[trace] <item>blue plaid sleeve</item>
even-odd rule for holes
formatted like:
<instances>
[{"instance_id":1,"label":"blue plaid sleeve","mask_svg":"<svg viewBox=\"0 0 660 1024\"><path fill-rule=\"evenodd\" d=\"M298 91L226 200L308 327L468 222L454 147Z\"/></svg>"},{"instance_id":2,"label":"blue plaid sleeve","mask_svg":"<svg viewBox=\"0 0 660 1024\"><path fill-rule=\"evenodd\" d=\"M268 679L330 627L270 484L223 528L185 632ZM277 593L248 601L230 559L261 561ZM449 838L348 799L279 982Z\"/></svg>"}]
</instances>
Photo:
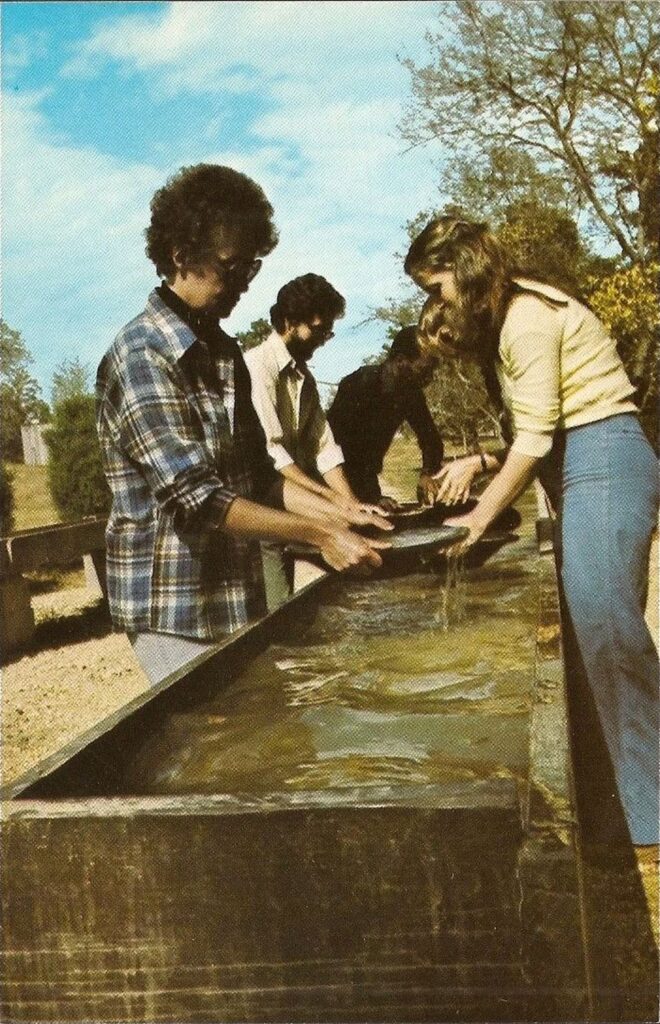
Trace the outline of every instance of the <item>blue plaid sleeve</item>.
<instances>
[{"instance_id":1,"label":"blue plaid sleeve","mask_svg":"<svg viewBox=\"0 0 660 1024\"><path fill-rule=\"evenodd\" d=\"M169 364L156 352L148 348L128 353L121 369L121 404L118 412L119 440L129 457L139 465L159 505L184 524L208 512L210 527L221 522L237 493L223 483L205 445L202 420Z\"/></svg>"}]
</instances>

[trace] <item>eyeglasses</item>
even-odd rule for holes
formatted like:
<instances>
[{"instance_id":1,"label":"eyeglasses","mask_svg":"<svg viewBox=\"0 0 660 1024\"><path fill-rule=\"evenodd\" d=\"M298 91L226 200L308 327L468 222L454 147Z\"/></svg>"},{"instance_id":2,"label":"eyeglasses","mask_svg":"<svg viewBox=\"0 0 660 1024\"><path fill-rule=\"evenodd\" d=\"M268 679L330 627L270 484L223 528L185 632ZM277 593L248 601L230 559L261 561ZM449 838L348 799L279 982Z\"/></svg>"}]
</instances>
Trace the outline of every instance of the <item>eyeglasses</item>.
<instances>
[{"instance_id":1,"label":"eyeglasses","mask_svg":"<svg viewBox=\"0 0 660 1024\"><path fill-rule=\"evenodd\" d=\"M335 336L335 332L322 323L313 324L308 325L313 336L319 340L324 342L329 340Z\"/></svg>"},{"instance_id":2,"label":"eyeglasses","mask_svg":"<svg viewBox=\"0 0 660 1024\"><path fill-rule=\"evenodd\" d=\"M235 260L225 259L215 256L211 256L205 261L212 270L216 273L218 277L232 277L243 276L248 283L254 278L261 268L263 262L261 259L249 260Z\"/></svg>"}]
</instances>

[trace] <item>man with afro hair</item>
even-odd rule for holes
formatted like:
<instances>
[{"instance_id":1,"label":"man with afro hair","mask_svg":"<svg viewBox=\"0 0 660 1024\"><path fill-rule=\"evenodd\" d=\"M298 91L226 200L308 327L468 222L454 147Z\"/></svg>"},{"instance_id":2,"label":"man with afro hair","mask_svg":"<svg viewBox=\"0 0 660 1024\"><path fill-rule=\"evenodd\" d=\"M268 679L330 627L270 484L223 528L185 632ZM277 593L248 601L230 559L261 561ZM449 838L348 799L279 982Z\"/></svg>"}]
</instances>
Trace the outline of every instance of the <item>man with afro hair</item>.
<instances>
[{"instance_id":1,"label":"man with afro hair","mask_svg":"<svg viewBox=\"0 0 660 1024\"><path fill-rule=\"evenodd\" d=\"M162 282L148 297L146 308L122 329L101 362L97 376L97 420L105 471L113 496L106 536L109 603L115 627L125 630L153 683L185 666L209 644L220 640L266 610L259 539L313 544L333 569L381 565L376 544L350 531L344 519L333 523L312 519L294 481L279 482L266 451L264 435L250 399L250 379L237 343L222 330L218 321L229 315L277 242L272 207L262 189L246 175L218 164L198 164L176 172L152 198L146 250Z\"/></svg>"}]
</instances>

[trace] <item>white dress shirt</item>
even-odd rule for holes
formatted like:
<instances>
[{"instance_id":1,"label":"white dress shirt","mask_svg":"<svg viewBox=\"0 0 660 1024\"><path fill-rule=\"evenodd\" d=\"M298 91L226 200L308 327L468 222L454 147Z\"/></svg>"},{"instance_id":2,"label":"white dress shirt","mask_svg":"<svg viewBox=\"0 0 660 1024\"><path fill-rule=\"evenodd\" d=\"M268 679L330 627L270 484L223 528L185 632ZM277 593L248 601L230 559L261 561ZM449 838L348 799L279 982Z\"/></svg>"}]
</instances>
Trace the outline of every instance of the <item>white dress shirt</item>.
<instances>
[{"instance_id":1,"label":"white dress shirt","mask_svg":"<svg viewBox=\"0 0 660 1024\"><path fill-rule=\"evenodd\" d=\"M263 343L245 353L245 360L252 380L252 400L265 433L268 452L277 471L294 463L308 475L324 474L344 462L343 453L336 443L322 408L315 380L306 365L297 365L281 336L274 331Z\"/></svg>"}]
</instances>

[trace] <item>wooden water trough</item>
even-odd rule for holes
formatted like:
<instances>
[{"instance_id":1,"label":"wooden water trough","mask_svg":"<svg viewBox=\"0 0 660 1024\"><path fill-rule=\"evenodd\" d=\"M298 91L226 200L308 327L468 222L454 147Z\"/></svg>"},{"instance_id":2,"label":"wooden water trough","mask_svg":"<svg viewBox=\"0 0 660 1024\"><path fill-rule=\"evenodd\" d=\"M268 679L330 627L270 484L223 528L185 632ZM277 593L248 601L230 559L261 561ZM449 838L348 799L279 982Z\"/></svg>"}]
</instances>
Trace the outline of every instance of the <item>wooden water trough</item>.
<instances>
[{"instance_id":1,"label":"wooden water trough","mask_svg":"<svg viewBox=\"0 0 660 1024\"><path fill-rule=\"evenodd\" d=\"M564 667L554 561L529 539L520 541L533 613L527 702L512 731L522 744L516 770L444 779L327 786L268 787L256 792L159 792L155 781L142 785L138 767L145 737L167 736L172 716L198 715L218 689L240 702L242 673L293 633L302 645L320 610L331 608L342 583L330 577L313 584L268 618L251 626L179 678L174 676L111 722L5 794L3 853L3 1021L77 1022L418 1021L557 1021L653 1019L626 1015L652 1007L647 968L621 993L611 971L601 970L594 947L572 779ZM370 730L387 738L420 726L420 715L370 716ZM342 618L350 643L365 643L359 613ZM498 744L500 710L479 742ZM422 622L406 626L406 644L421 643ZM324 718L310 705L322 747ZM450 719L456 726L467 718L460 712Z\"/></svg>"}]
</instances>

